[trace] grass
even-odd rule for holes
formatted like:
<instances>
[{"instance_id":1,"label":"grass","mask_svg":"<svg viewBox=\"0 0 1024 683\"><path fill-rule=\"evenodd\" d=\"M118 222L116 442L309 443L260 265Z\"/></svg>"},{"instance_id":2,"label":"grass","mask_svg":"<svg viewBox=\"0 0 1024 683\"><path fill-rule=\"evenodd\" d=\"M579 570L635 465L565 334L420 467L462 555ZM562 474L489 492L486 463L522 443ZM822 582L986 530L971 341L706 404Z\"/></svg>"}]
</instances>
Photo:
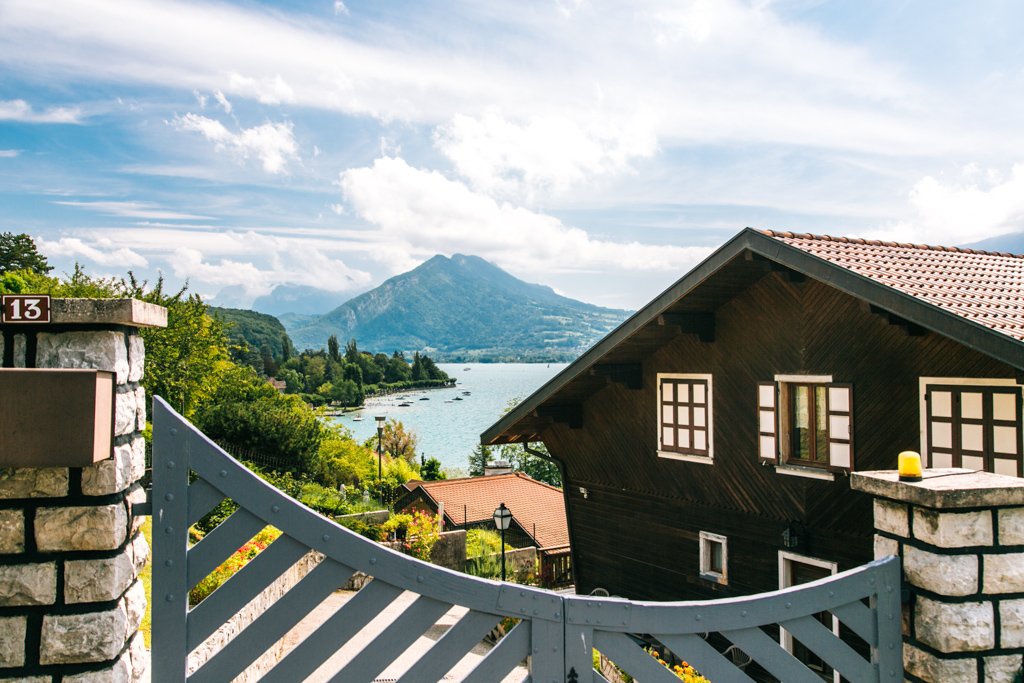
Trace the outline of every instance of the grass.
<instances>
[{"instance_id":1,"label":"grass","mask_svg":"<svg viewBox=\"0 0 1024 683\"><path fill-rule=\"evenodd\" d=\"M145 646L151 648L151 616L152 594L151 561L148 561L139 573L139 577L143 584L146 597L146 606L144 615L140 626L140 630L143 634ZM151 550L152 548L152 517L146 517L141 530Z\"/></svg>"}]
</instances>

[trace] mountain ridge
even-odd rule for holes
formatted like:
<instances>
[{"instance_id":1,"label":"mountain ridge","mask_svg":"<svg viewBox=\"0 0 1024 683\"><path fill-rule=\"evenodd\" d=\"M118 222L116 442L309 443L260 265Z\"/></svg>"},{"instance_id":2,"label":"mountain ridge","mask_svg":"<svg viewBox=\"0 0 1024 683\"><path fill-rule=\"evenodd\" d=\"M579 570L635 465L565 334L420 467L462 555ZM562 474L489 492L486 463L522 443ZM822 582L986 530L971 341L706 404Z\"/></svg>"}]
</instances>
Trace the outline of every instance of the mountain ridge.
<instances>
[{"instance_id":1,"label":"mountain ridge","mask_svg":"<svg viewBox=\"0 0 1024 683\"><path fill-rule=\"evenodd\" d=\"M478 256L455 254L449 258L438 254L410 271L394 276L375 288L320 316L284 315L280 318L298 348L321 348L332 333L342 339L355 338L361 347L408 352L428 351L439 360L461 361L512 360L556 361L573 359L629 316L629 311L604 308L559 295L549 286L524 282Z\"/></svg>"}]
</instances>

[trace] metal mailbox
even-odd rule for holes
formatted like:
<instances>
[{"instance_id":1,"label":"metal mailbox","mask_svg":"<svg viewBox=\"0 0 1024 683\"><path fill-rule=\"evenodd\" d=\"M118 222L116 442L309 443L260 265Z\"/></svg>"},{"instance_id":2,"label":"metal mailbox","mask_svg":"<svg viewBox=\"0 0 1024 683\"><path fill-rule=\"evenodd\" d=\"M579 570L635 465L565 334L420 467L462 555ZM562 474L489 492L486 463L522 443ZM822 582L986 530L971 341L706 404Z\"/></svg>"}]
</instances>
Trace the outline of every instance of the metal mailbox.
<instances>
[{"instance_id":1,"label":"metal mailbox","mask_svg":"<svg viewBox=\"0 0 1024 683\"><path fill-rule=\"evenodd\" d=\"M111 456L114 428L115 402L115 378L112 372L89 369L0 369L0 467L84 467Z\"/></svg>"}]
</instances>

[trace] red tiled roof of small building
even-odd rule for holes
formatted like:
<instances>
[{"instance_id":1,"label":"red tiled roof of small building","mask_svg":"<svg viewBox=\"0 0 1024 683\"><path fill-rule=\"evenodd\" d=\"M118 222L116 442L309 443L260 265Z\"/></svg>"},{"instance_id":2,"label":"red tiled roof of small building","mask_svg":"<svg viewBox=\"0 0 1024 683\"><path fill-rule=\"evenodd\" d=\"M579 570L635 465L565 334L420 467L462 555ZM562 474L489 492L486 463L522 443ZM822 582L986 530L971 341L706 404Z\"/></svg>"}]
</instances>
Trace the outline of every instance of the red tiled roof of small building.
<instances>
[{"instance_id":1,"label":"red tiled roof of small building","mask_svg":"<svg viewBox=\"0 0 1024 683\"><path fill-rule=\"evenodd\" d=\"M1024 256L1006 253L957 248L765 230L763 234L911 296L1015 339L1024 341Z\"/></svg>"},{"instance_id":2,"label":"red tiled roof of small building","mask_svg":"<svg viewBox=\"0 0 1024 683\"><path fill-rule=\"evenodd\" d=\"M491 521L495 510L502 501L512 513L516 522L528 533L533 535L540 548L551 548L570 544L562 491L519 472L509 474L436 481L410 481L405 485L410 491L421 487L434 501L443 502L446 516L460 524Z\"/></svg>"}]
</instances>

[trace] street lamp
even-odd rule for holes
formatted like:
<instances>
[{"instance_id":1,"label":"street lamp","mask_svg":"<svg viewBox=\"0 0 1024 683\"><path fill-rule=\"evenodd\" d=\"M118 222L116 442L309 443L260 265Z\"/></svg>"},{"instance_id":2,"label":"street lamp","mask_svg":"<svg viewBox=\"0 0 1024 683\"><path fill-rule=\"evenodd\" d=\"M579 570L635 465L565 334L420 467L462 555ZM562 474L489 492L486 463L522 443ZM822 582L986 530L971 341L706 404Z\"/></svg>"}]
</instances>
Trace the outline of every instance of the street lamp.
<instances>
[{"instance_id":1,"label":"street lamp","mask_svg":"<svg viewBox=\"0 0 1024 683\"><path fill-rule=\"evenodd\" d=\"M501 580L505 582L506 576L505 547L505 532L509 527L513 516L510 510L505 505L503 501L493 513L493 519L496 527L501 533Z\"/></svg>"},{"instance_id":2,"label":"street lamp","mask_svg":"<svg viewBox=\"0 0 1024 683\"><path fill-rule=\"evenodd\" d=\"M382 446L384 423L386 419L386 415L377 415L375 419L377 426L378 444L377 442L378 462L378 483L382 482Z\"/></svg>"}]
</instances>

